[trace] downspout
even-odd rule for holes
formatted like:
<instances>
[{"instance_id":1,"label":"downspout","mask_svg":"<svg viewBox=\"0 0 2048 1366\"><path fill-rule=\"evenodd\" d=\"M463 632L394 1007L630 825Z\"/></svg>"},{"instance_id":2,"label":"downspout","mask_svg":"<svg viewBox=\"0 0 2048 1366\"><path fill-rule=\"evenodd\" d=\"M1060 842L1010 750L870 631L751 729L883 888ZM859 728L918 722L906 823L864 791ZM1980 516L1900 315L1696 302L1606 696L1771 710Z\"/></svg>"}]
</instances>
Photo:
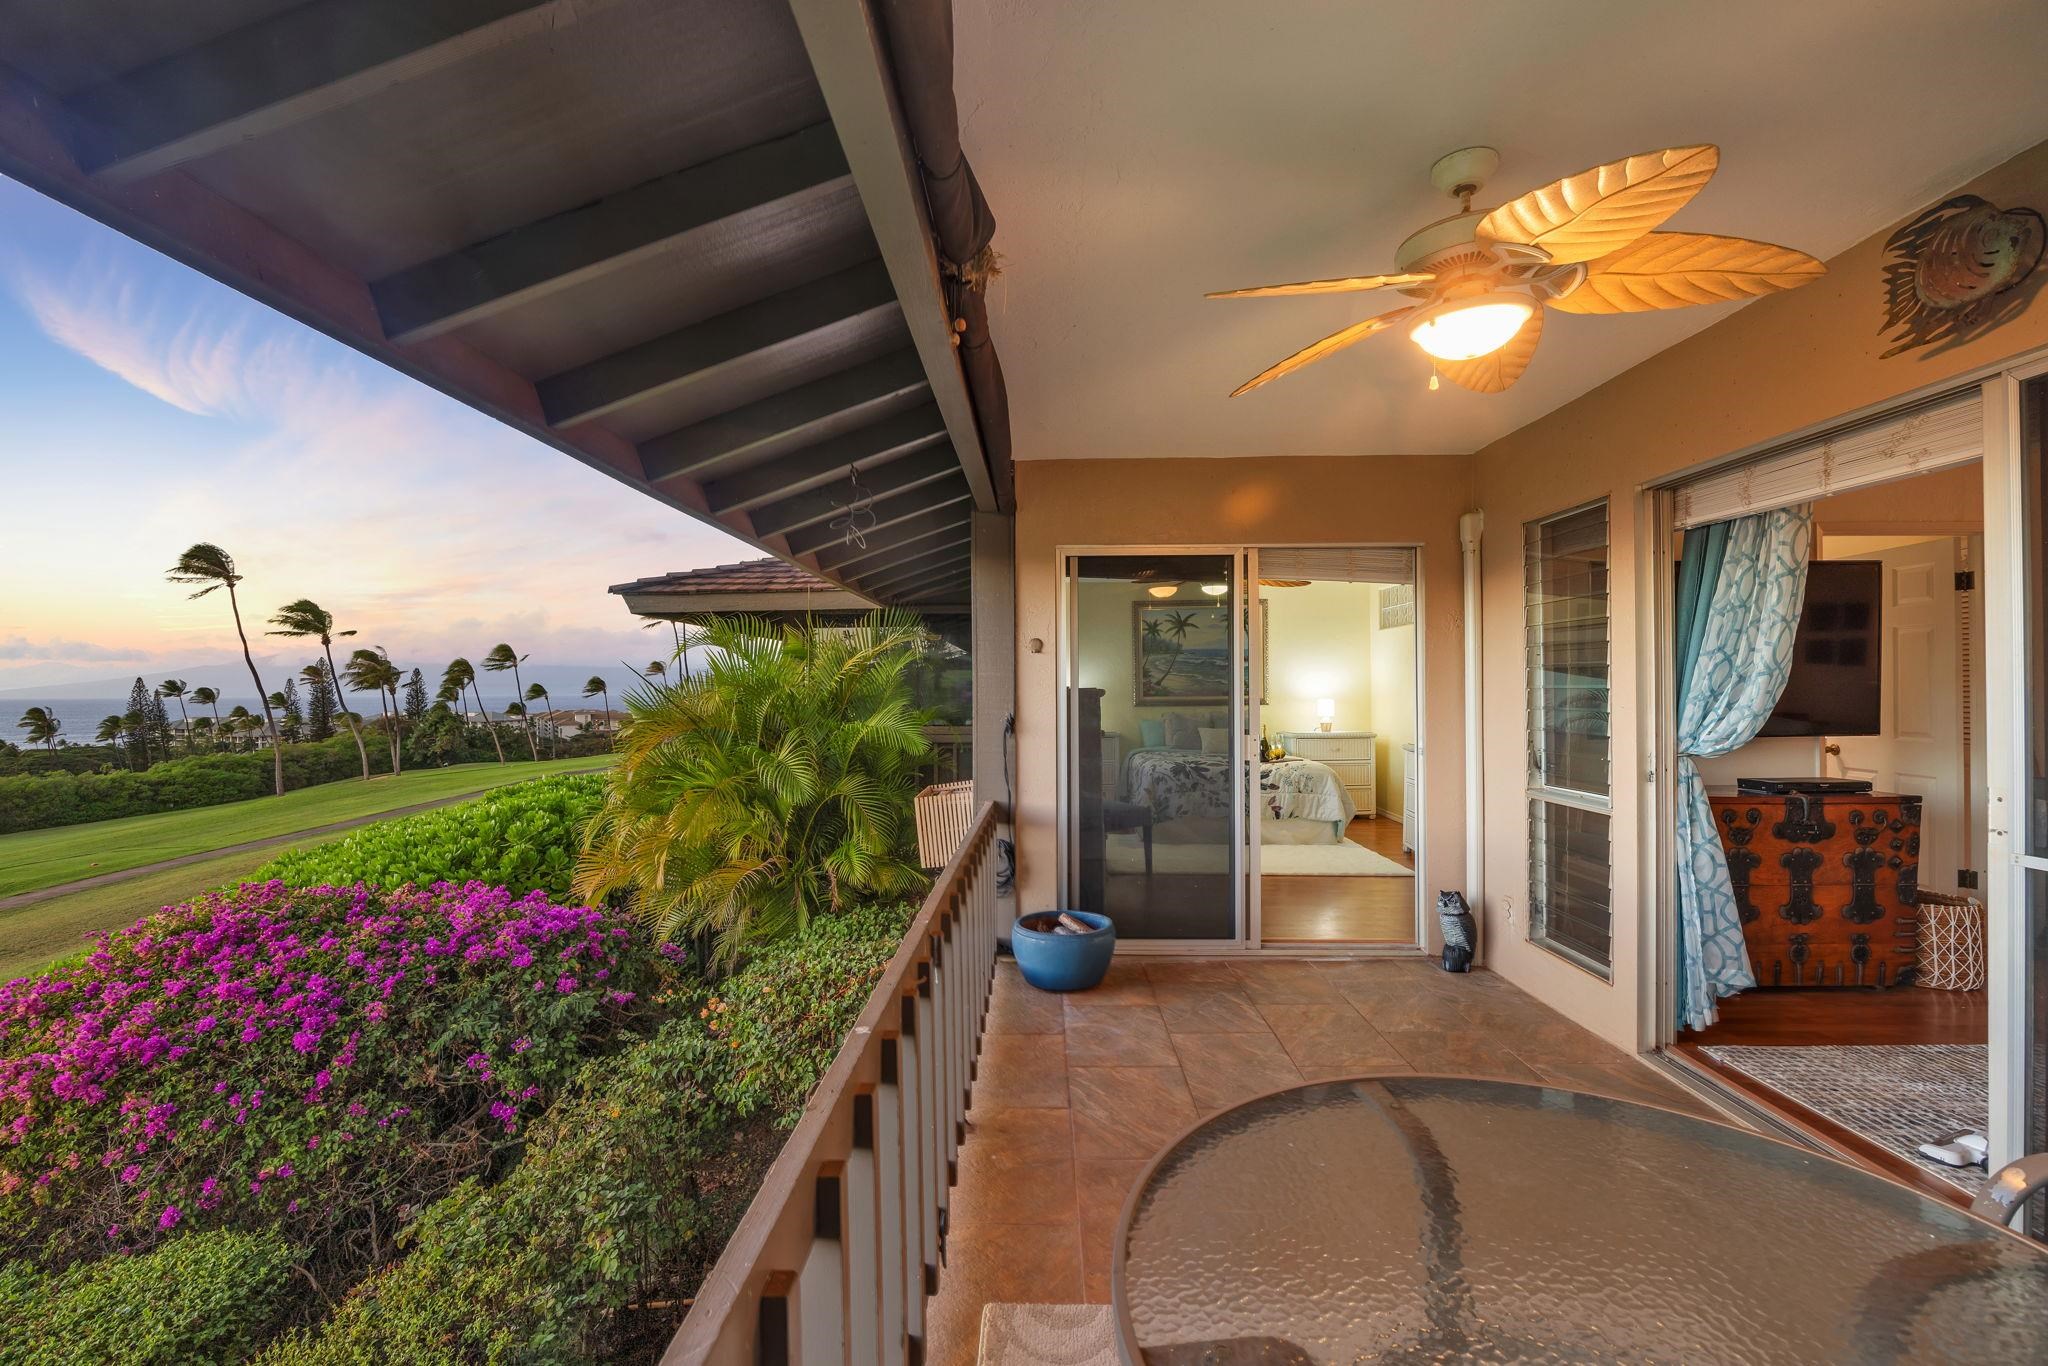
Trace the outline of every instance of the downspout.
<instances>
[{"instance_id":1,"label":"downspout","mask_svg":"<svg viewBox=\"0 0 2048 1366\"><path fill-rule=\"evenodd\" d=\"M1479 924L1484 925L1485 856L1484 839L1484 770L1482 737L1481 572L1480 553L1484 519L1483 510L1462 514L1458 527L1463 561L1463 593L1465 816L1465 889L1467 902Z\"/></svg>"}]
</instances>

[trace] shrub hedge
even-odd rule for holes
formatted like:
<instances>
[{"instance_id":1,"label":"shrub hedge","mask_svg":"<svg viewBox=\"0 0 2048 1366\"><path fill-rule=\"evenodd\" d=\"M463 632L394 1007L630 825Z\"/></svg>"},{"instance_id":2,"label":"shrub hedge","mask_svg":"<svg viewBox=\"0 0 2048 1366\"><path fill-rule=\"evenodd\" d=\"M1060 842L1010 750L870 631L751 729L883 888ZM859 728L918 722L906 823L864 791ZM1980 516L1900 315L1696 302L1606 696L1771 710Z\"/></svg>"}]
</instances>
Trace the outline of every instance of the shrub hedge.
<instances>
[{"instance_id":1,"label":"shrub hedge","mask_svg":"<svg viewBox=\"0 0 2048 1366\"><path fill-rule=\"evenodd\" d=\"M483 881L519 894L539 889L559 898L567 895L584 827L603 800L603 774L545 777L496 789L470 801L366 826L335 842L286 853L257 871L258 880L278 879L295 888L361 882L388 887L417 883Z\"/></svg>"}]
</instances>

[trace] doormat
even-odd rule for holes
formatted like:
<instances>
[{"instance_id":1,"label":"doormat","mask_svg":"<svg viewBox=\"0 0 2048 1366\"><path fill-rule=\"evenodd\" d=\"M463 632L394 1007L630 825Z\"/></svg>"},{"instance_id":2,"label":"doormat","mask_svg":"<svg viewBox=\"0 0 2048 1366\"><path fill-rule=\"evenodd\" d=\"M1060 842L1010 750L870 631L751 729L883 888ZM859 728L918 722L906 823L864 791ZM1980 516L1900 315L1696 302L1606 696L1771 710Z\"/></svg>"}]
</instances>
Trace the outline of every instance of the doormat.
<instances>
[{"instance_id":1,"label":"doormat","mask_svg":"<svg viewBox=\"0 0 2048 1366\"><path fill-rule=\"evenodd\" d=\"M1982 1045L1703 1046L1710 1057L1973 1195L1988 1179L1984 1168L1951 1168L1919 1155L1917 1147L1961 1130L1988 1129L1988 1049Z\"/></svg>"}]
</instances>

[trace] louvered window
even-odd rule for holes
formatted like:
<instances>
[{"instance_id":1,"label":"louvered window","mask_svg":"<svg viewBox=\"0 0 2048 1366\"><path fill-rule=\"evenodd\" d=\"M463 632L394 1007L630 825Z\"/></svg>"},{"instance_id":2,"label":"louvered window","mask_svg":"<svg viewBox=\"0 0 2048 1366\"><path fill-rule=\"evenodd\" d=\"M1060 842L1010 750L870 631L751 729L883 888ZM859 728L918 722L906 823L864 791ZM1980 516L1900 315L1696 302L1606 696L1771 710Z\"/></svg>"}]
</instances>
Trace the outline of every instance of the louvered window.
<instances>
[{"instance_id":1,"label":"louvered window","mask_svg":"<svg viewBox=\"0 0 2048 1366\"><path fill-rule=\"evenodd\" d=\"M1525 527L1525 623L1529 752L1528 795L1531 889L1530 932L1534 940L1605 976L1611 964L1609 547L1607 506L1604 502L1529 524Z\"/></svg>"}]
</instances>

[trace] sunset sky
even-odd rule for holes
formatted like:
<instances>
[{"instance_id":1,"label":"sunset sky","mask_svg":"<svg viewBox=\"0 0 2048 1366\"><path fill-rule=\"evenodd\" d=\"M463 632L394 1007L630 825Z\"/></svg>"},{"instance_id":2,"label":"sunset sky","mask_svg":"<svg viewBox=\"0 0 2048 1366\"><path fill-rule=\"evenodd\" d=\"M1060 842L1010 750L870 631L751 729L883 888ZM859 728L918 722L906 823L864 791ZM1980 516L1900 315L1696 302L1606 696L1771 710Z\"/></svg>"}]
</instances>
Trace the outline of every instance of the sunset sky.
<instances>
[{"instance_id":1,"label":"sunset sky","mask_svg":"<svg viewBox=\"0 0 2048 1366\"><path fill-rule=\"evenodd\" d=\"M632 577L752 557L749 548L14 182L0 178L0 458L6 505L0 532L0 690L239 661L224 600L190 601L162 575L183 547L200 540L219 543L238 559L251 615L309 596L403 663L437 668L454 654L479 655L501 638L550 663L645 659L649 640L605 587Z\"/></svg>"}]
</instances>

